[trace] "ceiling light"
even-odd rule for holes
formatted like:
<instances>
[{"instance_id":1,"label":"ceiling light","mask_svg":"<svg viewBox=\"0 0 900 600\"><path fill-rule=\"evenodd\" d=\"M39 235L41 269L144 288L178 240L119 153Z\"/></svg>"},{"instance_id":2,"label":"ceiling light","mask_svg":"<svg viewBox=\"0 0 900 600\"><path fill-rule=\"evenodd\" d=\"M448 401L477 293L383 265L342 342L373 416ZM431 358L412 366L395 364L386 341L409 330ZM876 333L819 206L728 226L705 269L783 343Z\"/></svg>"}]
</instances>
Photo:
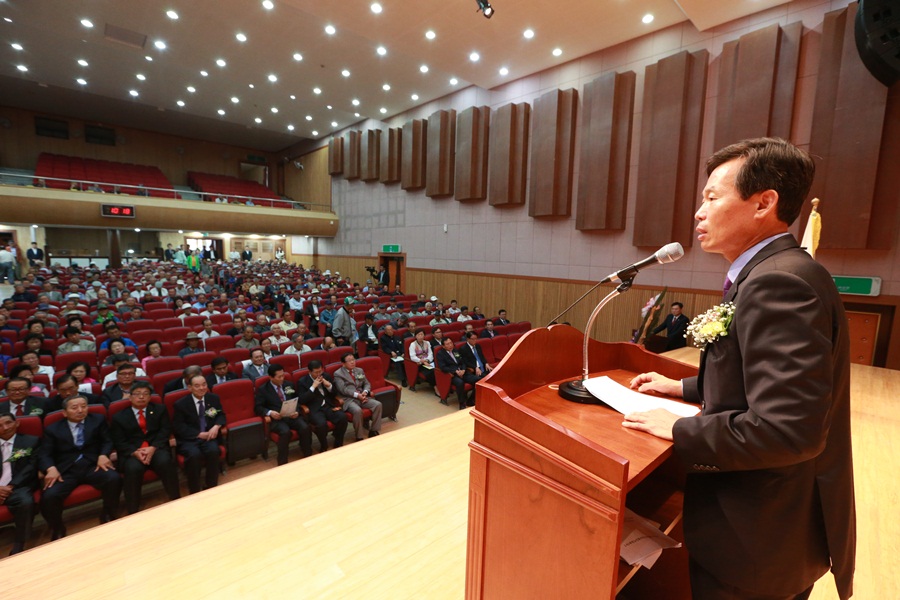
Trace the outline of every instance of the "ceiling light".
<instances>
[{"instance_id":1,"label":"ceiling light","mask_svg":"<svg viewBox=\"0 0 900 600\"><path fill-rule=\"evenodd\" d=\"M327 106L326 104L326 108L329 110L332 110L333 108L333 106L329 104Z\"/></svg>"},{"instance_id":2,"label":"ceiling light","mask_svg":"<svg viewBox=\"0 0 900 600\"><path fill-rule=\"evenodd\" d=\"M359 116L360 118L360 113L355 111L354 116L358 118Z\"/></svg>"},{"instance_id":3,"label":"ceiling light","mask_svg":"<svg viewBox=\"0 0 900 600\"><path fill-rule=\"evenodd\" d=\"M184 107L185 106L185 102L181 100L179 100L175 103L180 107Z\"/></svg>"},{"instance_id":4,"label":"ceiling light","mask_svg":"<svg viewBox=\"0 0 900 600\"><path fill-rule=\"evenodd\" d=\"M172 10L167 10L166 14L169 18L173 20L178 20L179 16L176 11Z\"/></svg>"},{"instance_id":5,"label":"ceiling light","mask_svg":"<svg viewBox=\"0 0 900 600\"><path fill-rule=\"evenodd\" d=\"M429 30L425 32L425 37L430 40L434 40L436 38L436 34L433 30Z\"/></svg>"},{"instance_id":6,"label":"ceiling light","mask_svg":"<svg viewBox=\"0 0 900 600\"><path fill-rule=\"evenodd\" d=\"M531 29L527 29L523 32L523 36L527 39L532 39L534 36L534 31Z\"/></svg>"},{"instance_id":7,"label":"ceiling light","mask_svg":"<svg viewBox=\"0 0 900 600\"><path fill-rule=\"evenodd\" d=\"M87 81L86 80L82 78L79 78L75 81L79 84L82 85L86 85L87 83Z\"/></svg>"},{"instance_id":8,"label":"ceiling light","mask_svg":"<svg viewBox=\"0 0 900 600\"><path fill-rule=\"evenodd\" d=\"M139 92L136 90L130 90L129 93L132 97L137 97L139 96Z\"/></svg>"},{"instance_id":9,"label":"ceiling light","mask_svg":"<svg viewBox=\"0 0 900 600\"><path fill-rule=\"evenodd\" d=\"M82 59L80 59L77 61L79 65L83 67L87 67L89 64L86 60Z\"/></svg>"},{"instance_id":10,"label":"ceiling light","mask_svg":"<svg viewBox=\"0 0 900 600\"><path fill-rule=\"evenodd\" d=\"M561 56L562 52L561 48L555 48L552 52L553 56L557 57Z\"/></svg>"},{"instance_id":11,"label":"ceiling light","mask_svg":"<svg viewBox=\"0 0 900 600\"><path fill-rule=\"evenodd\" d=\"M303 60L303 56L298 52L293 54L293 59L298 62Z\"/></svg>"},{"instance_id":12,"label":"ceiling light","mask_svg":"<svg viewBox=\"0 0 900 600\"><path fill-rule=\"evenodd\" d=\"M269 74L267 78L271 83L277 82L278 78L275 74Z\"/></svg>"},{"instance_id":13,"label":"ceiling light","mask_svg":"<svg viewBox=\"0 0 900 600\"><path fill-rule=\"evenodd\" d=\"M286 126L289 131L294 131L295 128L294 125L290 124Z\"/></svg>"},{"instance_id":14,"label":"ceiling light","mask_svg":"<svg viewBox=\"0 0 900 600\"><path fill-rule=\"evenodd\" d=\"M141 229L139 228L134 228L134 231L139 233L140 231L141 233Z\"/></svg>"},{"instance_id":15,"label":"ceiling light","mask_svg":"<svg viewBox=\"0 0 900 600\"><path fill-rule=\"evenodd\" d=\"M359 106L360 102L359 100L354 98L351 102L353 106Z\"/></svg>"},{"instance_id":16,"label":"ceiling light","mask_svg":"<svg viewBox=\"0 0 900 600\"><path fill-rule=\"evenodd\" d=\"M331 122L331 126L334 128L338 127L338 123L336 121L332 121L334 122Z\"/></svg>"},{"instance_id":17,"label":"ceiling light","mask_svg":"<svg viewBox=\"0 0 900 600\"><path fill-rule=\"evenodd\" d=\"M306 115L305 119L308 121L310 121L314 118L310 115Z\"/></svg>"},{"instance_id":18,"label":"ceiling light","mask_svg":"<svg viewBox=\"0 0 900 600\"><path fill-rule=\"evenodd\" d=\"M231 102L236 104L239 103L239 98L237 97L232 97L231 100Z\"/></svg>"},{"instance_id":19,"label":"ceiling light","mask_svg":"<svg viewBox=\"0 0 900 600\"><path fill-rule=\"evenodd\" d=\"M509 74L508 68L507 68L504 66L499 69L499 73L501 76L505 76Z\"/></svg>"},{"instance_id":20,"label":"ceiling light","mask_svg":"<svg viewBox=\"0 0 900 600\"><path fill-rule=\"evenodd\" d=\"M654 19L654 15L649 13L647 14L646 14L642 17L642 21L644 24L648 24L652 22Z\"/></svg>"},{"instance_id":21,"label":"ceiling light","mask_svg":"<svg viewBox=\"0 0 900 600\"><path fill-rule=\"evenodd\" d=\"M80 21L83 26L87 28L91 28L93 27L93 23L88 19L83 19Z\"/></svg>"},{"instance_id":22,"label":"ceiling light","mask_svg":"<svg viewBox=\"0 0 900 600\"><path fill-rule=\"evenodd\" d=\"M249 85L248 83L248 87L251 89L255 89L255 88L254 84L250 83Z\"/></svg>"},{"instance_id":23,"label":"ceiling light","mask_svg":"<svg viewBox=\"0 0 900 600\"><path fill-rule=\"evenodd\" d=\"M381 4L377 3L373 3L370 7L371 11L376 14L380 14L382 12L382 8Z\"/></svg>"},{"instance_id":24,"label":"ceiling light","mask_svg":"<svg viewBox=\"0 0 900 600\"><path fill-rule=\"evenodd\" d=\"M279 111L280 110L276 107L272 107L271 110L271 112L277 114Z\"/></svg>"},{"instance_id":25,"label":"ceiling light","mask_svg":"<svg viewBox=\"0 0 900 600\"><path fill-rule=\"evenodd\" d=\"M227 63L226 62L225 60L220 58L216 60L216 64L220 67L225 67Z\"/></svg>"},{"instance_id":26,"label":"ceiling light","mask_svg":"<svg viewBox=\"0 0 900 600\"><path fill-rule=\"evenodd\" d=\"M147 61L152 62L153 60L154 59L150 56L149 55L145 56L145 58Z\"/></svg>"},{"instance_id":27,"label":"ceiling light","mask_svg":"<svg viewBox=\"0 0 900 600\"><path fill-rule=\"evenodd\" d=\"M482 12L485 18L489 19L493 16L494 10L490 3L486 0L476 0L477 8L476 12Z\"/></svg>"},{"instance_id":28,"label":"ceiling light","mask_svg":"<svg viewBox=\"0 0 900 600\"><path fill-rule=\"evenodd\" d=\"M454 86L458 84L458 79L454 77L449 80L450 85L452 85Z\"/></svg>"},{"instance_id":29,"label":"ceiling light","mask_svg":"<svg viewBox=\"0 0 900 600\"><path fill-rule=\"evenodd\" d=\"M226 114L224 110L225 109L220 109L217 111L219 115L224 116Z\"/></svg>"},{"instance_id":30,"label":"ceiling light","mask_svg":"<svg viewBox=\"0 0 900 600\"><path fill-rule=\"evenodd\" d=\"M27 72L28 70L27 66L23 65L19 65L18 64L17 69L22 72Z\"/></svg>"},{"instance_id":31,"label":"ceiling light","mask_svg":"<svg viewBox=\"0 0 900 600\"><path fill-rule=\"evenodd\" d=\"M196 88L193 86L187 86L186 88L189 93L194 93L196 92Z\"/></svg>"},{"instance_id":32,"label":"ceiling light","mask_svg":"<svg viewBox=\"0 0 900 600\"><path fill-rule=\"evenodd\" d=\"M263 0L262 5L265 9L270 10L274 9L274 3L270 0Z\"/></svg>"},{"instance_id":33,"label":"ceiling light","mask_svg":"<svg viewBox=\"0 0 900 600\"><path fill-rule=\"evenodd\" d=\"M23 50L23 46L20 44L16 43L12 43L11 46L14 50L20 51Z\"/></svg>"},{"instance_id":34,"label":"ceiling light","mask_svg":"<svg viewBox=\"0 0 900 600\"><path fill-rule=\"evenodd\" d=\"M335 27L331 25L326 25L325 29L324 29L327 34L329 35L333 35L337 32L336 31Z\"/></svg>"},{"instance_id":35,"label":"ceiling light","mask_svg":"<svg viewBox=\"0 0 900 600\"><path fill-rule=\"evenodd\" d=\"M201 76L206 77L208 77L209 73L205 70L201 70L200 72Z\"/></svg>"},{"instance_id":36,"label":"ceiling light","mask_svg":"<svg viewBox=\"0 0 900 600\"><path fill-rule=\"evenodd\" d=\"M161 40L155 40L154 45L157 49L162 50L166 50L167 46L165 42Z\"/></svg>"},{"instance_id":37,"label":"ceiling light","mask_svg":"<svg viewBox=\"0 0 900 600\"><path fill-rule=\"evenodd\" d=\"M480 59L480 54L476 52L471 52L469 56L470 61L474 62L478 62Z\"/></svg>"},{"instance_id":38,"label":"ceiling light","mask_svg":"<svg viewBox=\"0 0 900 600\"><path fill-rule=\"evenodd\" d=\"M387 51L385 47L381 46L380 46L378 47L377 47L376 51L378 55L382 56L386 55Z\"/></svg>"},{"instance_id":39,"label":"ceiling light","mask_svg":"<svg viewBox=\"0 0 900 600\"><path fill-rule=\"evenodd\" d=\"M384 91L390 91L391 87L388 83L384 83L382 87Z\"/></svg>"},{"instance_id":40,"label":"ceiling light","mask_svg":"<svg viewBox=\"0 0 900 600\"><path fill-rule=\"evenodd\" d=\"M387 113L387 109L385 107L381 107L380 109L380 113L382 114L386 114Z\"/></svg>"},{"instance_id":41,"label":"ceiling light","mask_svg":"<svg viewBox=\"0 0 900 600\"><path fill-rule=\"evenodd\" d=\"M426 65L421 65L420 68L420 72L423 73L423 74L428 72L429 71L429 67Z\"/></svg>"},{"instance_id":42,"label":"ceiling light","mask_svg":"<svg viewBox=\"0 0 900 600\"><path fill-rule=\"evenodd\" d=\"M341 73L344 77L349 77L351 73L350 72L349 70L345 69L343 69Z\"/></svg>"},{"instance_id":43,"label":"ceiling light","mask_svg":"<svg viewBox=\"0 0 900 600\"><path fill-rule=\"evenodd\" d=\"M136 73L136 78L141 81L145 81L147 77L142 74L138 73L137 75Z\"/></svg>"},{"instance_id":44,"label":"ceiling light","mask_svg":"<svg viewBox=\"0 0 900 600\"><path fill-rule=\"evenodd\" d=\"M262 119L260 117L256 117L254 120L257 124L261 124L262 123Z\"/></svg>"},{"instance_id":45,"label":"ceiling light","mask_svg":"<svg viewBox=\"0 0 900 600\"><path fill-rule=\"evenodd\" d=\"M178 230L179 235L180 234L183 234L184 232L184 230Z\"/></svg>"},{"instance_id":46,"label":"ceiling light","mask_svg":"<svg viewBox=\"0 0 900 600\"><path fill-rule=\"evenodd\" d=\"M411 98L413 101L417 101L419 98L418 94L413 93L411 96Z\"/></svg>"},{"instance_id":47,"label":"ceiling light","mask_svg":"<svg viewBox=\"0 0 900 600\"><path fill-rule=\"evenodd\" d=\"M314 94L321 94L321 89L317 87L316 86L313 90Z\"/></svg>"},{"instance_id":48,"label":"ceiling light","mask_svg":"<svg viewBox=\"0 0 900 600\"><path fill-rule=\"evenodd\" d=\"M314 136L319 136L318 131L314 130L310 133Z\"/></svg>"},{"instance_id":49,"label":"ceiling light","mask_svg":"<svg viewBox=\"0 0 900 600\"><path fill-rule=\"evenodd\" d=\"M235 36L238 41L241 42L246 42L248 37L244 34L240 32L238 32Z\"/></svg>"},{"instance_id":50,"label":"ceiling light","mask_svg":"<svg viewBox=\"0 0 900 600\"><path fill-rule=\"evenodd\" d=\"M11 18L7 17L4 17L3 20L8 23L12 23L13 22Z\"/></svg>"}]
</instances>

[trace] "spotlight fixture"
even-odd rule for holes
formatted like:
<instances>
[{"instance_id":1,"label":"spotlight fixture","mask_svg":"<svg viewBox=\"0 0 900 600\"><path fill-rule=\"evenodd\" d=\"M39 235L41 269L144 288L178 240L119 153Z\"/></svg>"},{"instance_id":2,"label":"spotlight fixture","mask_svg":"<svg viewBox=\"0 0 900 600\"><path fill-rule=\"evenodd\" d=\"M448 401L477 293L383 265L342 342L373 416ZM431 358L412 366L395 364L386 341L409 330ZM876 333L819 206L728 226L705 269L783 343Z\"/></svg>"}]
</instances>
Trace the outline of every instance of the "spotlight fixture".
<instances>
[{"instance_id":1,"label":"spotlight fixture","mask_svg":"<svg viewBox=\"0 0 900 600\"><path fill-rule=\"evenodd\" d=\"M476 0L477 7L478 7L476 12L482 12L485 18L489 19L494 15L494 10L490 3L486 0Z\"/></svg>"}]
</instances>

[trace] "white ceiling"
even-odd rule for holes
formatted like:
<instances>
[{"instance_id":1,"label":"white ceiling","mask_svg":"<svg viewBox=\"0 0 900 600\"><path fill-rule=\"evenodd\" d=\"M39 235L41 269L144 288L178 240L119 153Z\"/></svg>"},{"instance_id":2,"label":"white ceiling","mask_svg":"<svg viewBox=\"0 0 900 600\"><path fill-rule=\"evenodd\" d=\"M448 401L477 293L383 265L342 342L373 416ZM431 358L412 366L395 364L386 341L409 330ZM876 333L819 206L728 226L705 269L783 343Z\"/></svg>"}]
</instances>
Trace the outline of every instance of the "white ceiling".
<instances>
[{"instance_id":1,"label":"white ceiling","mask_svg":"<svg viewBox=\"0 0 900 600\"><path fill-rule=\"evenodd\" d=\"M0 105L16 106L60 115L276 151L310 138L319 138L366 118L385 118L473 84L487 89L689 19L701 30L789 1L775 0L495 0L493 19L476 12L476 0L379 0L383 10L377 15L371 9L372 0L274 0L274 9L266 10L260 0L102 0L0 0ZM145 41L142 47L111 41L106 35L109 25ZM482 57L476 64L467 57L475 50ZM329 23L338 30L332 36L324 32ZM155 40L165 41L165 51L154 47ZM178 12L177 21L166 16L168 9ZM655 16L649 25L641 21L647 13ZM535 34L531 40L522 35L529 27ZM424 37L427 30L435 31L434 41ZM375 52L379 45L388 51L383 57ZM90 19L93 28L82 26L81 19ZM246 43L235 39L238 32L247 36ZM226 60L225 68L215 65L219 58ZM88 61L87 67L77 65L79 58Z\"/></svg>"}]
</instances>

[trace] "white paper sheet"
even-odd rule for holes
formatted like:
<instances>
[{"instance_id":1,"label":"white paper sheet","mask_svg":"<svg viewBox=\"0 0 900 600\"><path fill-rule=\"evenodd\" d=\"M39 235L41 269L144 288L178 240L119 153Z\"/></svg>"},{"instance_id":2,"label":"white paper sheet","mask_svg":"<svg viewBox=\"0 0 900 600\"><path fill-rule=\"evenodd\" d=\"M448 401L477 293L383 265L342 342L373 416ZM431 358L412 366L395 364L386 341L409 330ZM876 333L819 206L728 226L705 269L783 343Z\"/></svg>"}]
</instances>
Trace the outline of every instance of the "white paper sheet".
<instances>
[{"instance_id":1,"label":"white paper sheet","mask_svg":"<svg viewBox=\"0 0 900 600\"><path fill-rule=\"evenodd\" d=\"M628 414L634 412L643 412L658 408L662 408L682 417L688 417L696 415L700 410L698 406L681 403L634 391L618 383L606 376L602 376L584 380L585 387L591 394L600 399L615 410L623 414Z\"/></svg>"},{"instance_id":2,"label":"white paper sheet","mask_svg":"<svg viewBox=\"0 0 900 600\"><path fill-rule=\"evenodd\" d=\"M620 547L620 557L630 565L640 564L646 568L651 568L661 554L664 549L682 547L680 543L668 536L659 529L659 524L653 522L638 515L630 510L626 509L623 526L622 541Z\"/></svg>"}]
</instances>

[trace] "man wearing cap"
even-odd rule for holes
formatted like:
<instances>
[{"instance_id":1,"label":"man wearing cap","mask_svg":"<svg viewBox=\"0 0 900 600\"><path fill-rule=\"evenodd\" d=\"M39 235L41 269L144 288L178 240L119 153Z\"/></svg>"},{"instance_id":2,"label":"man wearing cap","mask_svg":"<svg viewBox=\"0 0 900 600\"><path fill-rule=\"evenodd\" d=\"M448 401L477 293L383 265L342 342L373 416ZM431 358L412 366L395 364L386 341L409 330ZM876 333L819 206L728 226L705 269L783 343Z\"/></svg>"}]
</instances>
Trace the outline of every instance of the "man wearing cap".
<instances>
[{"instance_id":1,"label":"man wearing cap","mask_svg":"<svg viewBox=\"0 0 900 600\"><path fill-rule=\"evenodd\" d=\"M202 339L197 332L188 332L185 338L186 344L185 348L181 349L178 354L182 359L191 354L197 354L205 351L205 350L202 344Z\"/></svg>"},{"instance_id":2,"label":"man wearing cap","mask_svg":"<svg viewBox=\"0 0 900 600\"><path fill-rule=\"evenodd\" d=\"M93 301L99 299L98 291L102 289L102 282L94 280L88 288L86 292L86 299L89 301Z\"/></svg>"},{"instance_id":3,"label":"man wearing cap","mask_svg":"<svg viewBox=\"0 0 900 600\"><path fill-rule=\"evenodd\" d=\"M118 319L113 312L109 310L109 305L105 302L100 302L97 306L97 314L92 324L104 324L109 321L118 321Z\"/></svg>"},{"instance_id":4,"label":"man wearing cap","mask_svg":"<svg viewBox=\"0 0 900 600\"><path fill-rule=\"evenodd\" d=\"M144 292L143 283L139 281L133 283L133 291L129 295L136 300L139 301L143 298Z\"/></svg>"}]
</instances>

